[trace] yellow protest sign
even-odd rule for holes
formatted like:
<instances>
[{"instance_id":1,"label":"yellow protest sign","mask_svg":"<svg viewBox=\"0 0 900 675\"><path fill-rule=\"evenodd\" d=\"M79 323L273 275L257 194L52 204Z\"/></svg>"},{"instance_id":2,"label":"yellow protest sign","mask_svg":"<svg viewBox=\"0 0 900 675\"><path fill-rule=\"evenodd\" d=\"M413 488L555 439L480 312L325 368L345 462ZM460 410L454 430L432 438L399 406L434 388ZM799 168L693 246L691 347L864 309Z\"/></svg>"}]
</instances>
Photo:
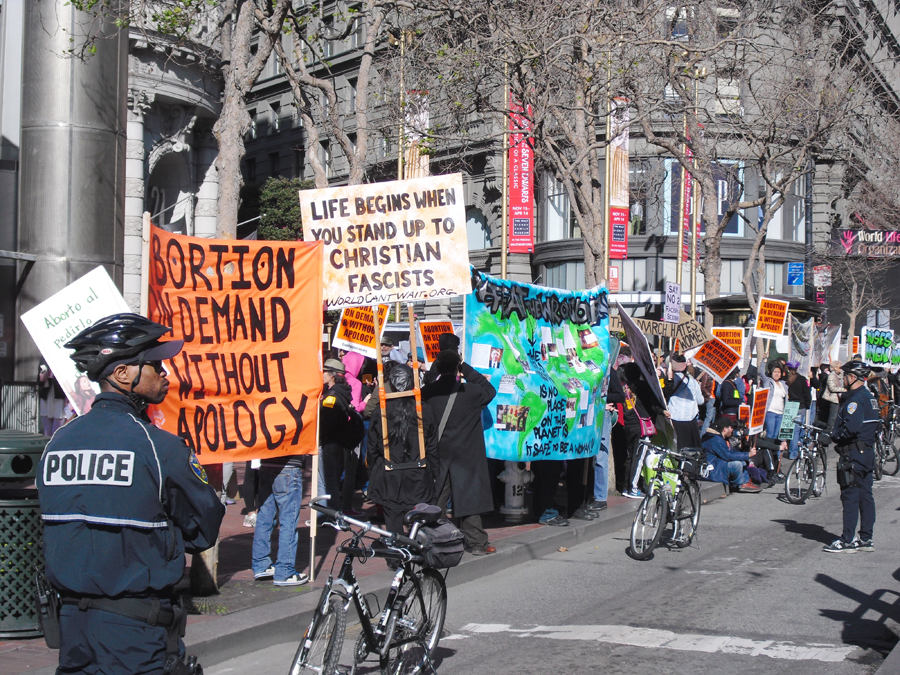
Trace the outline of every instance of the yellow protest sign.
<instances>
[{"instance_id":1,"label":"yellow protest sign","mask_svg":"<svg viewBox=\"0 0 900 675\"><path fill-rule=\"evenodd\" d=\"M773 339L780 338L784 331L785 322L788 314L789 302L763 297L760 300L754 332L754 336Z\"/></svg>"}]
</instances>

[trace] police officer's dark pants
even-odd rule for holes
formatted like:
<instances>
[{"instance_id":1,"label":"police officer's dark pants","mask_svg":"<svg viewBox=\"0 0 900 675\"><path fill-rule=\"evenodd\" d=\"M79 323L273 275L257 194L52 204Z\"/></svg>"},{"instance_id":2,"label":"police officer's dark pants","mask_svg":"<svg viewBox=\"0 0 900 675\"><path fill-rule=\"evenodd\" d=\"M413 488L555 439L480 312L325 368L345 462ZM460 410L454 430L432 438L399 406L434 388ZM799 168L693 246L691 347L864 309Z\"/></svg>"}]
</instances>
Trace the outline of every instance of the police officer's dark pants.
<instances>
[{"instance_id":1,"label":"police officer's dark pants","mask_svg":"<svg viewBox=\"0 0 900 675\"><path fill-rule=\"evenodd\" d=\"M93 675L162 675L166 661L167 631L162 627L149 625L143 621L95 609L81 610L75 605L63 605L60 610L60 648L57 675L83 673ZM179 648L182 658L184 654L184 644L179 639Z\"/></svg>"},{"instance_id":2,"label":"police officer's dark pants","mask_svg":"<svg viewBox=\"0 0 900 675\"><path fill-rule=\"evenodd\" d=\"M873 483L873 472L869 471L864 478L856 473L858 485L841 489L841 499L843 510L843 531L842 538L844 542L849 543L855 538L858 519L860 522L859 536L861 540L871 540L873 535L873 529L875 521L875 505L872 491Z\"/></svg>"}]
</instances>

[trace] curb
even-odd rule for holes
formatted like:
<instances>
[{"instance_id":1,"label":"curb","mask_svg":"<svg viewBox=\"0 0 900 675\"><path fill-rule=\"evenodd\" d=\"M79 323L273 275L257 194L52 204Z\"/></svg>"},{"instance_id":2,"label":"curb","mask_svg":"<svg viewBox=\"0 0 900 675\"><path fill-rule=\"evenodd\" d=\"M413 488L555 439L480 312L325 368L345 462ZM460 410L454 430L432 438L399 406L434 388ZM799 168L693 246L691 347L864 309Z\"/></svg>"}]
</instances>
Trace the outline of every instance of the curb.
<instances>
[{"instance_id":1,"label":"curb","mask_svg":"<svg viewBox=\"0 0 900 675\"><path fill-rule=\"evenodd\" d=\"M875 675L900 675L900 643L898 643L892 650L875 672Z\"/></svg>"},{"instance_id":2,"label":"curb","mask_svg":"<svg viewBox=\"0 0 900 675\"><path fill-rule=\"evenodd\" d=\"M244 610L212 620L193 623L189 627L185 641L187 654L196 655L203 667L211 667L244 654L287 642L299 643L314 611L320 595L319 588L300 596ZM569 547L595 539L629 527L640 501L635 500L611 506L599 519L591 521L572 521L569 527L540 527L496 542L498 550L496 554L478 557L466 556L447 578L447 585L451 588L507 569L511 566L538 559L562 547ZM364 592L385 596L394 576L386 571L368 578ZM702 483L701 497L704 504L726 496L725 486L718 483ZM55 666L31 671L35 675L54 675L57 670ZM355 613L348 616L348 626L357 623ZM900 665L900 650L896 659Z\"/></svg>"}]
</instances>

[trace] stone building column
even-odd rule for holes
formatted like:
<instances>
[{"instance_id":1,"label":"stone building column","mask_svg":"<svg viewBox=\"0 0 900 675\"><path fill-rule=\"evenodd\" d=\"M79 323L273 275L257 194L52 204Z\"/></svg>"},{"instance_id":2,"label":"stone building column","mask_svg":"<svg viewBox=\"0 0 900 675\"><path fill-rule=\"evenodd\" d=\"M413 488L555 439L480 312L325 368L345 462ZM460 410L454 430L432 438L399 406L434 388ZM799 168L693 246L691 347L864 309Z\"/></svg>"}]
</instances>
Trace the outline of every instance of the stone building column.
<instances>
[{"instance_id":1,"label":"stone building column","mask_svg":"<svg viewBox=\"0 0 900 675\"><path fill-rule=\"evenodd\" d=\"M124 237L124 264L123 295L126 301L134 312L140 312L141 288L148 281L141 278L141 261L143 214L145 207L145 167L144 122L155 95L139 89L129 89L126 134L125 198Z\"/></svg>"},{"instance_id":2,"label":"stone building column","mask_svg":"<svg viewBox=\"0 0 900 675\"><path fill-rule=\"evenodd\" d=\"M215 238L216 229L218 186L218 176L215 164L218 153L218 148L215 137L211 134L211 125L204 124L202 128L195 131L194 136L197 147L197 162L196 166L198 187L196 204L194 212L194 236L205 238Z\"/></svg>"}]
</instances>

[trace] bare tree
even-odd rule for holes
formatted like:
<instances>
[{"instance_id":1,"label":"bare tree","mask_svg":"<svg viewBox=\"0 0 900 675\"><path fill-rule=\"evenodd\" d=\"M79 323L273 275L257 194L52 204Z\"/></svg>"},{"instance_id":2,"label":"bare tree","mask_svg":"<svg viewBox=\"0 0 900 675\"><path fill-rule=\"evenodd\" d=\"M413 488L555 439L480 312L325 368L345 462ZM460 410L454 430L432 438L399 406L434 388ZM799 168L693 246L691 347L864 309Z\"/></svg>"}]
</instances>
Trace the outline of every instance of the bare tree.
<instances>
[{"instance_id":1,"label":"bare tree","mask_svg":"<svg viewBox=\"0 0 900 675\"><path fill-rule=\"evenodd\" d=\"M884 283L886 272L896 266L891 259L869 259L858 256L835 255L820 259L822 263L830 265L832 269L832 287L834 291L829 302L835 308L846 312L849 322L846 334L851 337L856 334L858 326L865 323L866 313L870 310L880 310L889 309L888 304L891 295L890 288ZM860 325L860 316L864 319Z\"/></svg>"}]
</instances>

